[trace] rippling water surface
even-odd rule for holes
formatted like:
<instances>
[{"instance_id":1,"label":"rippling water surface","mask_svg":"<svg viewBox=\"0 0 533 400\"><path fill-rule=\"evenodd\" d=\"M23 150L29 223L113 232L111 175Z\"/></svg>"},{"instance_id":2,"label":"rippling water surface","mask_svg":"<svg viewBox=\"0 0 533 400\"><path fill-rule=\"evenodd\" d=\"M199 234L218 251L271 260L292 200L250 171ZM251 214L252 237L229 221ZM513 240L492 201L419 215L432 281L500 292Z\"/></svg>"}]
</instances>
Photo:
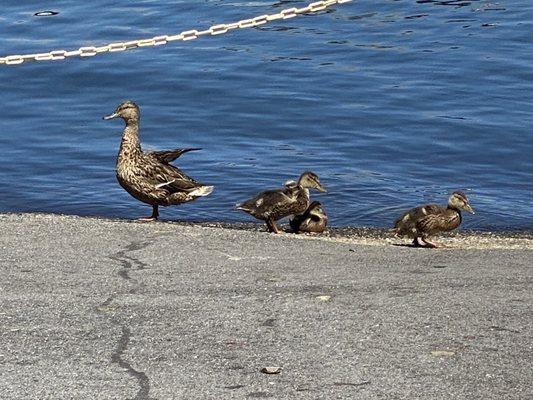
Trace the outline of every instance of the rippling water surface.
<instances>
[{"instance_id":1,"label":"rippling water surface","mask_svg":"<svg viewBox=\"0 0 533 400\"><path fill-rule=\"evenodd\" d=\"M36 211L132 218L149 213L149 208L130 197L115 182L114 165L123 124L100 119L127 98L136 101L142 109L141 138L146 148L203 147L203 151L184 155L177 164L194 177L217 187L211 196L182 206L163 209L163 219L244 221L251 219L231 207L262 189L277 186L308 168L318 173L330 193L314 196L324 203L333 225L388 226L403 209L425 202L444 202L452 189L465 189L479 214L466 217L464 227L480 229L533 229L532 193L533 189L533 3L521 1L354 1L328 11L209 38L90 58L0 67L0 187L0 212ZM4 1L0 16L1 55L75 48L174 33L305 5L302 1L139 1L114 4L100 0L81 2ZM45 18L33 15L48 8L59 13Z\"/></svg>"}]
</instances>

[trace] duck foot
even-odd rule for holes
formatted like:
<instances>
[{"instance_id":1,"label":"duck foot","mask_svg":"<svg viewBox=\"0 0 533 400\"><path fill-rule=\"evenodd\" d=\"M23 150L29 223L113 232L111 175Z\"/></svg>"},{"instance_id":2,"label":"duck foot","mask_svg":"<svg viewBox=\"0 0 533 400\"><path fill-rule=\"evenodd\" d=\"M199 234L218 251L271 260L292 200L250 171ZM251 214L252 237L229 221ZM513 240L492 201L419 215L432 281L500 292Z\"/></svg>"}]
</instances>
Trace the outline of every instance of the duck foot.
<instances>
[{"instance_id":1,"label":"duck foot","mask_svg":"<svg viewBox=\"0 0 533 400\"><path fill-rule=\"evenodd\" d=\"M138 221L147 222L152 222L158 219L159 215L158 208L158 206L153 206L153 210L152 215L148 217L144 217L138 218Z\"/></svg>"}]
</instances>

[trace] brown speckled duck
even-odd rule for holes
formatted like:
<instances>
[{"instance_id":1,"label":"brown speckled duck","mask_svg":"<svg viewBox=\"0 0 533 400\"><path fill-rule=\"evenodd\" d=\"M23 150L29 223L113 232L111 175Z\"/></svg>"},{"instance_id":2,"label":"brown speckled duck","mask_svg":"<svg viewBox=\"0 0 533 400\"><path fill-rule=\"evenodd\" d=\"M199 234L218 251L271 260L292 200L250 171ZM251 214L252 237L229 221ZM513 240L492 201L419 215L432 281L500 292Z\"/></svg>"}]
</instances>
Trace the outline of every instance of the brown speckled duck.
<instances>
[{"instance_id":1,"label":"brown speckled duck","mask_svg":"<svg viewBox=\"0 0 533 400\"><path fill-rule=\"evenodd\" d=\"M470 213L475 214L465 194L460 191L455 191L450 195L447 207L431 204L417 207L410 210L405 213L396 220L393 231L398 235L413 238L413 245L433 248L440 247L444 247L444 245L435 243L428 240L428 237L440 232L450 231L457 228L460 224L462 220L461 209Z\"/></svg>"},{"instance_id":2,"label":"brown speckled duck","mask_svg":"<svg viewBox=\"0 0 533 400\"><path fill-rule=\"evenodd\" d=\"M320 202L314 200L309 206L306 211L302 214L296 215L290 222L291 229L296 233L304 232L305 233L321 233L325 231L328 219L326 214Z\"/></svg>"},{"instance_id":3,"label":"brown speckled duck","mask_svg":"<svg viewBox=\"0 0 533 400\"><path fill-rule=\"evenodd\" d=\"M140 220L151 221L159 217L158 206L164 206L175 205L191 201L197 198L209 195L213 191L213 186L209 186L196 182L170 163L186 152L200 149L195 148L179 149L168 151L160 151L142 152L139 137L139 127L140 111L138 106L133 101L126 101L119 105L115 112L103 119L122 118L126 124L123 134L116 165L116 174L119 184L131 195L142 202L151 205L153 209L152 216Z\"/></svg>"},{"instance_id":4,"label":"brown speckled duck","mask_svg":"<svg viewBox=\"0 0 533 400\"><path fill-rule=\"evenodd\" d=\"M327 192L321 184L317 175L313 172L307 171L302 174L296 183L291 181L287 182L283 188L265 191L260 193L253 198L237 205L236 209L245 211L256 218L266 222L269 232L279 233L280 231L275 221L288 216L302 213L309 207L309 189L312 188L322 192Z\"/></svg>"}]
</instances>

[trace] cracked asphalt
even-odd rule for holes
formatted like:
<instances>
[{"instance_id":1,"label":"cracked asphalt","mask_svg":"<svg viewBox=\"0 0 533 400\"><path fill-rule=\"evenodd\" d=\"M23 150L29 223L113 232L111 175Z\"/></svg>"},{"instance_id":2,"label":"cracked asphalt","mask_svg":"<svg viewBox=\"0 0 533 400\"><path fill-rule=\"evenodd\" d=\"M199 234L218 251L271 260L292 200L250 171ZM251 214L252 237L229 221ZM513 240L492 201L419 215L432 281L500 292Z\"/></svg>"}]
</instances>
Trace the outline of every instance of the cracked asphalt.
<instances>
[{"instance_id":1,"label":"cracked asphalt","mask_svg":"<svg viewBox=\"0 0 533 400\"><path fill-rule=\"evenodd\" d=\"M461 249L461 238L454 238L454 248L432 250L395 246L387 242L309 238L287 234L275 236L262 232L170 223L145 223L38 214L0 214L0 399L346 399L533 399L532 282L533 249L530 237L515 239L513 249L505 249L505 240L492 248L488 237L481 249L471 245ZM263 374L262 367L281 367L280 374Z\"/></svg>"}]
</instances>

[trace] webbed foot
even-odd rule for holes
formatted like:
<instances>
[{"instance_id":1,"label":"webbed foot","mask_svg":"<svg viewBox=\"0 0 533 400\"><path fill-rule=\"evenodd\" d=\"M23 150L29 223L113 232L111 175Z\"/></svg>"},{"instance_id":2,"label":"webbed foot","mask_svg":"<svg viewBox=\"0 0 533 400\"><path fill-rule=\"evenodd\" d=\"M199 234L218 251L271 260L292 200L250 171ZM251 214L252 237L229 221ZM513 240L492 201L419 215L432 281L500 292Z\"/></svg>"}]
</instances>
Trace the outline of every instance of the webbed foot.
<instances>
[{"instance_id":1,"label":"webbed foot","mask_svg":"<svg viewBox=\"0 0 533 400\"><path fill-rule=\"evenodd\" d=\"M446 245L433 242L428 240L429 239L422 238L422 240L425 244L426 247L431 248L442 248L446 247Z\"/></svg>"},{"instance_id":2,"label":"webbed foot","mask_svg":"<svg viewBox=\"0 0 533 400\"><path fill-rule=\"evenodd\" d=\"M153 210L152 215L148 217L144 217L138 218L138 221L147 222L152 222L158 219L159 215L158 208L158 206L153 206Z\"/></svg>"},{"instance_id":3,"label":"webbed foot","mask_svg":"<svg viewBox=\"0 0 533 400\"><path fill-rule=\"evenodd\" d=\"M158 219L151 216L148 217L141 217L137 219L137 221L144 222L152 222Z\"/></svg>"}]
</instances>

